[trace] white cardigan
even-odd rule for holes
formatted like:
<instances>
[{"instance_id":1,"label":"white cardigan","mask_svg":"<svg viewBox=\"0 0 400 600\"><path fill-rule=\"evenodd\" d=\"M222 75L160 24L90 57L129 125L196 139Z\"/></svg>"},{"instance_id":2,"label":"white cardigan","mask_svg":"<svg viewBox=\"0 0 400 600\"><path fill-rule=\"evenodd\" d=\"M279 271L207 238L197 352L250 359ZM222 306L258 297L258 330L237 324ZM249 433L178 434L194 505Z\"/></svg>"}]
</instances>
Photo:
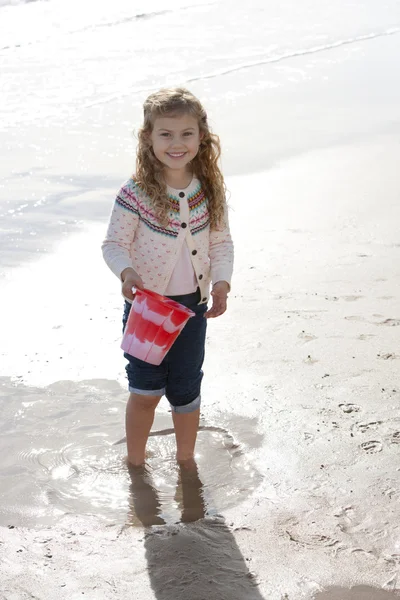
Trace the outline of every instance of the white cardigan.
<instances>
[{"instance_id":1,"label":"white cardigan","mask_svg":"<svg viewBox=\"0 0 400 600\"><path fill-rule=\"evenodd\" d=\"M168 187L171 206L169 213L169 222L167 227L161 226L154 213L150 199L131 177L120 190L116 198L111 215L106 236L102 246L104 261L119 279L124 268L131 267L142 277L145 288L164 294L185 241L187 242L193 266L201 293L201 303L208 302L210 282L227 281L230 286L233 268L233 245L229 227L227 210L225 210L225 223L217 230L211 231L207 200L198 179L194 178L188 188L179 192Z\"/></svg>"}]
</instances>

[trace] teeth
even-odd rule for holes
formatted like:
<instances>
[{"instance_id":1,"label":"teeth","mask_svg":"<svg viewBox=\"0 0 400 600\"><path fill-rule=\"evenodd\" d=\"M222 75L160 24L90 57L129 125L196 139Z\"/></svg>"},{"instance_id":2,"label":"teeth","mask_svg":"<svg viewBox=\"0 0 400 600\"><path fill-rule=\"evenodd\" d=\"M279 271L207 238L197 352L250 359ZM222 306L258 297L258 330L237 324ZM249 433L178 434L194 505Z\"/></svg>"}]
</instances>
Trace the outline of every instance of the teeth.
<instances>
[{"instance_id":1,"label":"teeth","mask_svg":"<svg viewBox=\"0 0 400 600\"><path fill-rule=\"evenodd\" d=\"M175 157L179 157L184 155L186 153L169 153L170 156Z\"/></svg>"}]
</instances>

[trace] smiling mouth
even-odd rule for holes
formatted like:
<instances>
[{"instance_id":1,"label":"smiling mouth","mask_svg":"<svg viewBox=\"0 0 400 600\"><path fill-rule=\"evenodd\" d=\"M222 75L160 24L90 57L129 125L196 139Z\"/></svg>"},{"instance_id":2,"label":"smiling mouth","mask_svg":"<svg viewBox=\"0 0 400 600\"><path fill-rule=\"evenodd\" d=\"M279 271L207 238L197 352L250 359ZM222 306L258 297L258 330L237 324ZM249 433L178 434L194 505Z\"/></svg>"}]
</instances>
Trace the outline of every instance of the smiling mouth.
<instances>
[{"instance_id":1,"label":"smiling mouth","mask_svg":"<svg viewBox=\"0 0 400 600\"><path fill-rule=\"evenodd\" d=\"M183 152L179 153L167 153L168 156L174 159L182 158L182 157L186 155L186 152Z\"/></svg>"}]
</instances>

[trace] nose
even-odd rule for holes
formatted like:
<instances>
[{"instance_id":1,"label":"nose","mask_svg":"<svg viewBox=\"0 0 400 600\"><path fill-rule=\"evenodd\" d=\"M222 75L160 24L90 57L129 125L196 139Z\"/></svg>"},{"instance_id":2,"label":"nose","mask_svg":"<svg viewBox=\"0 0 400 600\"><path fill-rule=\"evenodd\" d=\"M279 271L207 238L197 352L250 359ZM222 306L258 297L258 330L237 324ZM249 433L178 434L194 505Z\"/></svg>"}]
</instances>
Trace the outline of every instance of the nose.
<instances>
[{"instance_id":1,"label":"nose","mask_svg":"<svg viewBox=\"0 0 400 600\"><path fill-rule=\"evenodd\" d=\"M182 147L183 143L181 139L177 136L176 136L172 139L171 146L174 148L178 148Z\"/></svg>"}]
</instances>

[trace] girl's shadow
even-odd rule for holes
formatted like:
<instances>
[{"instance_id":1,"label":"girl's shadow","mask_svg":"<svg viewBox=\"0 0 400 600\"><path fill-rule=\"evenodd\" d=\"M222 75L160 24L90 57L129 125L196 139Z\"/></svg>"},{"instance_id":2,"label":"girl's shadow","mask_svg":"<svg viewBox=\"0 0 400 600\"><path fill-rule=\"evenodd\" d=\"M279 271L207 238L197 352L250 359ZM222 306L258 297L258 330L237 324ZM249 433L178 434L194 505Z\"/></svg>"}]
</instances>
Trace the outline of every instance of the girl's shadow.
<instances>
[{"instance_id":1,"label":"girl's shadow","mask_svg":"<svg viewBox=\"0 0 400 600\"><path fill-rule=\"evenodd\" d=\"M177 489L175 497L181 510L181 523L168 526L160 516L161 503L147 468L130 468L129 473L131 478L130 497L132 516L134 520L138 519L147 529L145 536L146 557L151 585L157 600L247 600L265 600L258 590L255 577L249 570L232 534L223 517L207 517L202 483L199 477L195 462L185 467L180 467Z\"/></svg>"},{"instance_id":2,"label":"girl's shadow","mask_svg":"<svg viewBox=\"0 0 400 600\"><path fill-rule=\"evenodd\" d=\"M399 600L399 596L398 593L375 588L368 586L359 585L361 586L356 586L350 589L339 587L333 587L322 592L317 593L314 598L314 600Z\"/></svg>"}]
</instances>

